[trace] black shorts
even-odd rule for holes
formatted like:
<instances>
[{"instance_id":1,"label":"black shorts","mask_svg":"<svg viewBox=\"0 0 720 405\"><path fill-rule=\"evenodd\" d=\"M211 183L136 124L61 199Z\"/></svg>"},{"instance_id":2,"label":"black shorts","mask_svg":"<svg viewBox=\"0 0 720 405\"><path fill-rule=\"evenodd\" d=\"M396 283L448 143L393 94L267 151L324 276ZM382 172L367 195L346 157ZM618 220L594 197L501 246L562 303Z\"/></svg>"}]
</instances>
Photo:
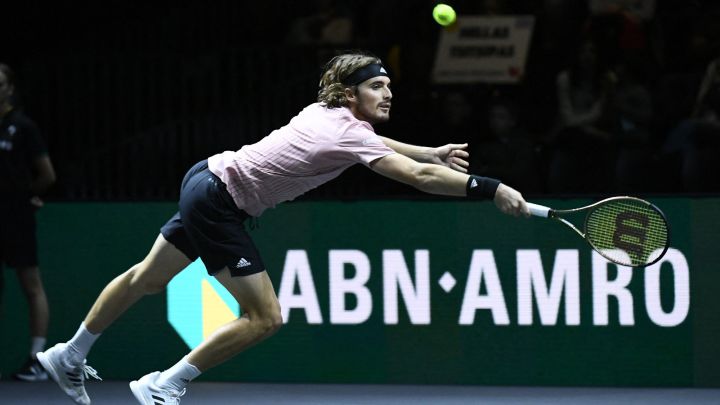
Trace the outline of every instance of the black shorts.
<instances>
[{"instance_id":1,"label":"black shorts","mask_svg":"<svg viewBox=\"0 0 720 405\"><path fill-rule=\"evenodd\" d=\"M0 268L3 264L16 269L38 266L37 248L35 208L30 202L30 198L0 195Z\"/></svg>"},{"instance_id":2,"label":"black shorts","mask_svg":"<svg viewBox=\"0 0 720 405\"><path fill-rule=\"evenodd\" d=\"M222 181L208 169L208 162L204 160L193 166L187 173L182 183L178 212L160 229L165 239L171 243L193 261L199 256L202 260L209 274L213 275L227 266L232 276L245 276L265 271L264 264L256 247L245 229L244 222L250 215L237 207Z\"/></svg>"}]
</instances>

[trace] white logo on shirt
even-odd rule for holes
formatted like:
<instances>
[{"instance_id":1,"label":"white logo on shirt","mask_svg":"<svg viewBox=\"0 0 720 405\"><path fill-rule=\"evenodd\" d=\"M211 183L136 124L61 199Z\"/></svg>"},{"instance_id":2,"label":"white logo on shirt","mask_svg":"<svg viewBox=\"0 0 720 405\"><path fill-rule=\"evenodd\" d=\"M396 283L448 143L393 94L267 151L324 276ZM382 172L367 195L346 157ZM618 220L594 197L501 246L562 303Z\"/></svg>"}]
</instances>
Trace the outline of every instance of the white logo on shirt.
<instances>
[{"instance_id":1,"label":"white logo on shirt","mask_svg":"<svg viewBox=\"0 0 720 405\"><path fill-rule=\"evenodd\" d=\"M476 180L477 179L472 179L470 186L470 188L474 188L478 186L478 184Z\"/></svg>"},{"instance_id":2,"label":"white logo on shirt","mask_svg":"<svg viewBox=\"0 0 720 405\"><path fill-rule=\"evenodd\" d=\"M364 145L372 144L376 144L381 141L379 139L374 137L370 137L363 140L362 143Z\"/></svg>"}]
</instances>

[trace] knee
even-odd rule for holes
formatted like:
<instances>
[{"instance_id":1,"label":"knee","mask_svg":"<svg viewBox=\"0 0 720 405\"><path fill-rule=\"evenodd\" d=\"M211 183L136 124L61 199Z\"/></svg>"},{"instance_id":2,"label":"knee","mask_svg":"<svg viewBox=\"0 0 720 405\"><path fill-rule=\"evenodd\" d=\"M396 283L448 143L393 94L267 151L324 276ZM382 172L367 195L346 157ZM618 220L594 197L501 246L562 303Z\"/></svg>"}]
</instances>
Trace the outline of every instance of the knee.
<instances>
[{"instance_id":1,"label":"knee","mask_svg":"<svg viewBox=\"0 0 720 405\"><path fill-rule=\"evenodd\" d=\"M283 324L281 314L278 307L277 310L273 310L256 317L256 321L261 334L264 336L269 336L274 334L280 329Z\"/></svg>"},{"instance_id":2,"label":"knee","mask_svg":"<svg viewBox=\"0 0 720 405\"><path fill-rule=\"evenodd\" d=\"M130 287L141 292L146 295L155 294L164 291L167 284L167 281L159 280L151 276L151 268L143 262L133 265L127 272L126 275L129 279Z\"/></svg>"},{"instance_id":3,"label":"knee","mask_svg":"<svg viewBox=\"0 0 720 405\"><path fill-rule=\"evenodd\" d=\"M276 333L282 326L283 322L281 314L279 308L278 308L277 312L272 315L269 325L269 333L272 334Z\"/></svg>"}]
</instances>

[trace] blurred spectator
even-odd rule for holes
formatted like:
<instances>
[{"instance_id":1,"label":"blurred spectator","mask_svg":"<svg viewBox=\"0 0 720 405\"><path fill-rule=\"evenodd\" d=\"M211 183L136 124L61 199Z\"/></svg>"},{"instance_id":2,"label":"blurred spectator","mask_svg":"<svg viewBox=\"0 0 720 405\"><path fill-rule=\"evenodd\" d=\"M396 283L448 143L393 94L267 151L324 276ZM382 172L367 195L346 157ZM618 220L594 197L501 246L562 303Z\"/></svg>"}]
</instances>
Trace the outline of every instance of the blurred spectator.
<instances>
[{"instance_id":1,"label":"blurred spectator","mask_svg":"<svg viewBox=\"0 0 720 405\"><path fill-rule=\"evenodd\" d=\"M469 137L477 133L477 127L473 121L473 117L476 113L476 109L466 93L458 90L452 90L444 93L441 98L442 127L446 132L451 133L462 134Z\"/></svg>"},{"instance_id":2,"label":"blurred spectator","mask_svg":"<svg viewBox=\"0 0 720 405\"><path fill-rule=\"evenodd\" d=\"M653 33L653 43L656 53L665 73L670 74L693 72L697 69L704 69L707 65L718 53L720 45L720 25L718 21L720 17L720 4L715 1L668 1L658 2L655 29Z\"/></svg>"},{"instance_id":3,"label":"blurred spectator","mask_svg":"<svg viewBox=\"0 0 720 405\"><path fill-rule=\"evenodd\" d=\"M717 156L720 151L720 56L710 62L701 83L691 117L680 122L669 134L662 151L671 156L679 158L683 187L685 191L699 192L720 190L720 163Z\"/></svg>"},{"instance_id":4,"label":"blurred spectator","mask_svg":"<svg viewBox=\"0 0 720 405\"><path fill-rule=\"evenodd\" d=\"M568 47L569 48L580 30L584 20L587 16L582 3L574 0L545 0L535 13L537 16L536 27L536 31L534 40L542 50L543 54L547 54L554 57L537 64L541 67L547 64L553 64L562 63L562 58L566 55Z\"/></svg>"},{"instance_id":5,"label":"blurred spectator","mask_svg":"<svg viewBox=\"0 0 720 405\"><path fill-rule=\"evenodd\" d=\"M533 107L533 114L524 114L523 123L535 133L542 134L549 133L557 123L556 79L559 72L567 67L568 52L576 46L578 34L582 29L582 25L587 16L586 4L575 0L544 0L533 13L536 17L536 23L529 51L524 80L521 86L524 90L523 103Z\"/></svg>"},{"instance_id":6,"label":"blurred spectator","mask_svg":"<svg viewBox=\"0 0 720 405\"><path fill-rule=\"evenodd\" d=\"M38 263L38 256L35 213L43 204L39 197L55 182L55 171L39 131L34 122L15 108L12 98L15 91L15 75L8 65L0 63L0 271L4 265L15 269L22 290L29 306L30 349L26 363L14 376L16 379L33 382L47 380L48 376L36 358L36 354L45 348L49 318L48 303Z\"/></svg>"},{"instance_id":7,"label":"blurred spectator","mask_svg":"<svg viewBox=\"0 0 720 405\"><path fill-rule=\"evenodd\" d=\"M615 171L615 190L620 192L641 191L652 191L657 175L654 169L653 159L655 150L651 142L651 138L653 119L653 100L652 95L646 84L647 77L646 61L641 55L636 57L629 57L617 66L615 70L618 79L611 102L611 106L616 123L615 133L618 147Z\"/></svg>"},{"instance_id":8,"label":"blurred spectator","mask_svg":"<svg viewBox=\"0 0 720 405\"><path fill-rule=\"evenodd\" d=\"M482 6L482 14L492 16L513 14L507 0L484 0L481 2Z\"/></svg>"},{"instance_id":9,"label":"blurred spectator","mask_svg":"<svg viewBox=\"0 0 720 405\"><path fill-rule=\"evenodd\" d=\"M419 124L414 130L419 134L424 132L433 134L423 142L430 144L437 141L436 136L441 136L444 142L463 143L467 142L472 149L474 143L478 143L482 134L482 119L478 112L482 107L478 105L477 88L465 89L453 87L443 89L435 92L434 109L423 112L429 116L416 115L413 120ZM428 131L428 125L432 125L432 130Z\"/></svg>"},{"instance_id":10,"label":"blurred spectator","mask_svg":"<svg viewBox=\"0 0 720 405\"><path fill-rule=\"evenodd\" d=\"M312 10L311 14L298 18L291 26L288 35L288 43L299 45L349 45L353 40L353 20L349 9L343 6L343 3L336 0L314 0L308 8Z\"/></svg>"},{"instance_id":11,"label":"blurred spectator","mask_svg":"<svg viewBox=\"0 0 720 405\"><path fill-rule=\"evenodd\" d=\"M608 47L608 53L644 50L648 47L648 34L646 28L646 22L653 19L655 12L655 0L589 0L589 7L594 16L590 19L588 28L594 36L595 40L601 42Z\"/></svg>"},{"instance_id":12,"label":"blurred spectator","mask_svg":"<svg viewBox=\"0 0 720 405\"><path fill-rule=\"evenodd\" d=\"M555 193L597 192L606 190L612 182L611 170L613 158L612 153L613 138L611 120L607 103L612 95L617 78L613 72L608 69L592 41L584 40L579 48L570 66L558 74L556 84L559 118L558 129L549 137L550 149L548 176L548 191Z\"/></svg>"},{"instance_id":13,"label":"blurred spectator","mask_svg":"<svg viewBox=\"0 0 720 405\"><path fill-rule=\"evenodd\" d=\"M479 144L474 147L470 157L472 161L471 169L481 175L500 179L505 183L513 187L521 188L525 194L542 192L542 183L533 140L529 133L520 123L519 115L515 104L507 100L495 100L490 103L488 110L488 124L489 134Z\"/></svg>"}]
</instances>

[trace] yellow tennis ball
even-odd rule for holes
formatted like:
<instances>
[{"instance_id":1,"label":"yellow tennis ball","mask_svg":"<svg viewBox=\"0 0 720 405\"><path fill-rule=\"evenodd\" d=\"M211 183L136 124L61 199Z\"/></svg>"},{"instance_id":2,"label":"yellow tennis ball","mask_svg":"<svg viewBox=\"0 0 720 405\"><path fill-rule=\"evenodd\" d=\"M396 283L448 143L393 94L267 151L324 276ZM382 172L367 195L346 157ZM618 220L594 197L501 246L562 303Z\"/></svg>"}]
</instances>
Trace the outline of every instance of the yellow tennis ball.
<instances>
[{"instance_id":1,"label":"yellow tennis ball","mask_svg":"<svg viewBox=\"0 0 720 405\"><path fill-rule=\"evenodd\" d=\"M433 17L436 22L442 26L446 26L450 25L455 22L456 18L456 13L454 9L450 6L446 4L441 4L436 5L433 10Z\"/></svg>"}]
</instances>

